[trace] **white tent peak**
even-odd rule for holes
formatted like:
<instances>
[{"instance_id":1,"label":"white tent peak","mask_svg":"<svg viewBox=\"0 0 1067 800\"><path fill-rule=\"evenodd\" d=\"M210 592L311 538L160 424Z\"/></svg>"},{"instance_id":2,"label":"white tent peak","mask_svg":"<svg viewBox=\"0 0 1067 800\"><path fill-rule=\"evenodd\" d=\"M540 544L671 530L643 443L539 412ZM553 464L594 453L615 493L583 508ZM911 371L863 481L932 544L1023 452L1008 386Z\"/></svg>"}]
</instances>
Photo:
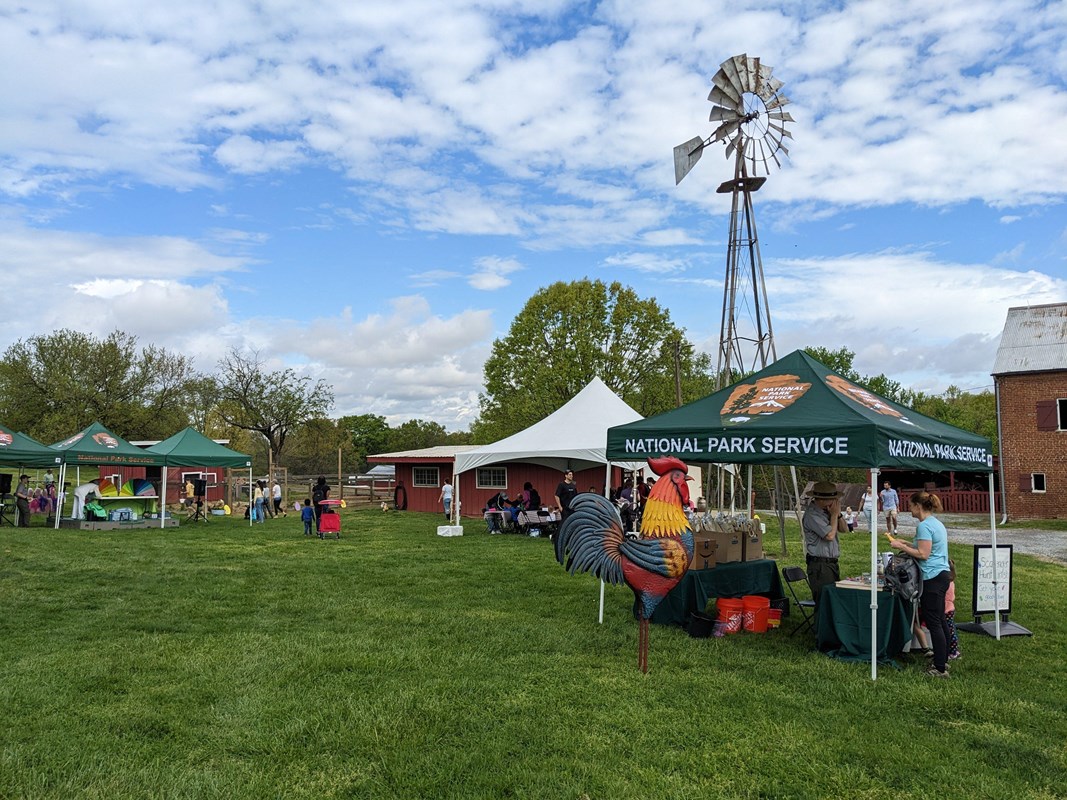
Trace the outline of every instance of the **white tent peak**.
<instances>
[{"instance_id":1,"label":"white tent peak","mask_svg":"<svg viewBox=\"0 0 1067 800\"><path fill-rule=\"evenodd\" d=\"M607 463L605 453L608 428L642 419L641 415L630 407L598 377L594 377L582 390L556 411L533 425L509 437L465 453L456 453L455 470L457 474L483 465L508 461L520 461L562 470L569 468L579 470Z\"/></svg>"}]
</instances>

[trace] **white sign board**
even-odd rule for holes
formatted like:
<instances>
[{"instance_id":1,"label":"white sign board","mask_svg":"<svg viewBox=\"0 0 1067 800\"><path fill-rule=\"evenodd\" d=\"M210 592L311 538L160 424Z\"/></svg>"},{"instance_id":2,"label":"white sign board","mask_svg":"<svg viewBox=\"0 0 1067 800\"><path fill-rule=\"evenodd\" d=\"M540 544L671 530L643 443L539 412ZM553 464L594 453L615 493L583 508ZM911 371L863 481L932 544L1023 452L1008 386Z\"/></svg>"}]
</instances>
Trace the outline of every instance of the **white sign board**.
<instances>
[{"instance_id":1,"label":"white sign board","mask_svg":"<svg viewBox=\"0 0 1067 800\"><path fill-rule=\"evenodd\" d=\"M973 610L975 615L991 614L996 612L994 588L999 600L999 612L1009 612L1011 604L1012 560L1013 550L1012 545L997 545L996 582L994 587L993 552L992 546L975 545L974 550Z\"/></svg>"}]
</instances>

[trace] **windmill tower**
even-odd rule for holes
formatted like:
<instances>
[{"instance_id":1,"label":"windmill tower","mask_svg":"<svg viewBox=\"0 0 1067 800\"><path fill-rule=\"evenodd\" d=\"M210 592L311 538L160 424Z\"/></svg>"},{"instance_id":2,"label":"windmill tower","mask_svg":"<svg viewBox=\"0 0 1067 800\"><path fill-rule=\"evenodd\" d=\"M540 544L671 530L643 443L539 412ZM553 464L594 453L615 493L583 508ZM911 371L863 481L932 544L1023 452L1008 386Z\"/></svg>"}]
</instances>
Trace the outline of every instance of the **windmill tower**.
<instances>
[{"instance_id":1,"label":"windmill tower","mask_svg":"<svg viewBox=\"0 0 1067 800\"><path fill-rule=\"evenodd\" d=\"M782 108L791 102L780 90L784 84L772 76L773 69L761 63L760 59L741 54L724 61L712 79L713 87L707 99L713 104L709 119L718 125L707 139L696 137L674 148L676 185L684 178L700 158L705 148L712 143L723 142L727 159L734 159L734 177L720 185L716 192L732 196L730 227L717 364L717 387L722 388L743 373L758 370L777 359L753 205L753 195L764 184L773 164L781 168L780 157L789 155L783 140L793 137L785 126L794 119Z\"/></svg>"},{"instance_id":2,"label":"windmill tower","mask_svg":"<svg viewBox=\"0 0 1067 800\"><path fill-rule=\"evenodd\" d=\"M717 193L731 195L730 227L717 362L716 388L722 388L746 373L760 370L777 359L753 205L753 195L764 184L771 171L771 162L780 169L782 157L789 155L783 140L793 138L786 125L794 120L783 108L792 101L780 92L783 83L772 76L773 68L743 54L725 60L712 78L713 87L707 99L712 103L709 119L718 125L708 138L696 137L674 148L676 185L689 173L709 144L724 143L726 159L733 159L734 175L717 188ZM777 500L782 552L786 554L784 503ZM784 482L779 468L774 469L775 498L785 498ZM791 468L795 512L799 521L799 490L795 468ZM723 508L725 475L719 470L719 507ZM732 505L738 470L733 470L729 481ZM747 482L751 493L753 472L749 466Z\"/></svg>"}]
</instances>

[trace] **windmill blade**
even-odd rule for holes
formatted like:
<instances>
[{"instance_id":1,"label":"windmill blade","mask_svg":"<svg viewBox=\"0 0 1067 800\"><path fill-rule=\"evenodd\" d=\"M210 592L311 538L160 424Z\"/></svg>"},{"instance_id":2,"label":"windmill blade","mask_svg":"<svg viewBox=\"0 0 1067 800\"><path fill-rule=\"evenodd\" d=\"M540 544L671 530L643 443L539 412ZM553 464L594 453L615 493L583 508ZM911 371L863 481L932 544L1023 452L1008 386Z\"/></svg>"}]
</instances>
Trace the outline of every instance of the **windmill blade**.
<instances>
[{"instance_id":1,"label":"windmill blade","mask_svg":"<svg viewBox=\"0 0 1067 800\"><path fill-rule=\"evenodd\" d=\"M779 120L782 122L796 122L789 112L772 111L767 114L768 118Z\"/></svg>"},{"instance_id":2,"label":"windmill blade","mask_svg":"<svg viewBox=\"0 0 1067 800\"><path fill-rule=\"evenodd\" d=\"M705 144L701 137L696 137L674 148L674 157L676 181L676 186L685 177L701 157Z\"/></svg>"},{"instance_id":3,"label":"windmill blade","mask_svg":"<svg viewBox=\"0 0 1067 800\"><path fill-rule=\"evenodd\" d=\"M744 91L737 69L737 66L733 59L728 59L720 65L721 71L739 97Z\"/></svg>"},{"instance_id":4,"label":"windmill blade","mask_svg":"<svg viewBox=\"0 0 1067 800\"><path fill-rule=\"evenodd\" d=\"M748 69L748 64L747 55L743 54L732 57L733 64L737 73L739 83L737 85L742 92L751 92L751 80Z\"/></svg>"},{"instance_id":5,"label":"windmill blade","mask_svg":"<svg viewBox=\"0 0 1067 800\"><path fill-rule=\"evenodd\" d=\"M768 123L768 128L775 131L779 133L779 141L784 137L788 138L793 139L793 136L791 132L787 130L784 126L780 126L773 123Z\"/></svg>"},{"instance_id":6,"label":"windmill blade","mask_svg":"<svg viewBox=\"0 0 1067 800\"><path fill-rule=\"evenodd\" d=\"M714 104L729 108L735 109L739 112L743 111L743 106L740 94L735 98L728 94L717 86L711 90L708 100Z\"/></svg>"},{"instance_id":7,"label":"windmill blade","mask_svg":"<svg viewBox=\"0 0 1067 800\"><path fill-rule=\"evenodd\" d=\"M787 96L779 94L766 103L766 107L768 111L774 110L791 103L792 102Z\"/></svg>"},{"instance_id":8,"label":"windmill blade","mask_svg":"<svg viewBox=\"0 0 1067 800\"><path fill-rule=\"evenodd\" d=\"M764 170L768 176L770 172L767 162L767 155L765 150L763 141L761 140L756 142L759 152L759 157L763 165Z\"/></svg>"},{"instance_id":9,"label":"windmill blade","mask_svg":"<svg viewBox=\"0 0 1067 800\"><path fill-rule=\"evenodd\" d=\"M714 98L714 89L718 89L723 94L730 98L731 102L726 105L735 106L739 106L742 102L741 94L730 82L721 68L712 78L713 88L712 92L707 99L712 102L717 102Z\"/></svg>"},{"instance_id":10,"label":"windmill blade","mask_svg":"<svg viewBox=\"0 0 1067 800\"><path fill-rule=\"evenodd\" d=\"M758 57L754 58L746 57L746 71L749 77L749 86L748 91L758 95L761 87L760 60Z\"/></svg>"},{"instance_id":11,"label":"windmill blade","mask_svg":"<svg viewBox=\"0 0 1067 800\"><path fill-rule=\"evenodd\" d=\"M741 116L737 110L731 108L727 108L719 106L714 106L711 111L709 117L709 121L716 122L739 120Z\"/></svg>"},{"instance_id":12,"label":"windmill blade","mask_svg":"<svg viewBox=\"0 0 1067 800\"><path fill-rule=\"evenodd\" d=\"M728 160L737 148L743 144L744 137L743 132L739 130L736 137L730 141L726 149L725 154Z\"/></svg>"},{"instance_id":13,"label":"windmill blade","mask_svg":"<svg viewBox=\"0 0 1067 800\"><path fill-rule=\"evenodd\" d=\"M772 77L772 69L765 66L761 66L760 76L761 75L759 91L754 92L766 101L773 97L784 84L783 82Z\"/></svg>"},{"instance_id":14,"label":"windmill blade","mask_svg":"<svg viewBox=\"0 0 1067 800\"><path fill-rule=\"evenodd\" d=\"M710 141L715 142L725 139L740 127L741 123L740 117L739 119L725 122L716 128L712 136Z\"/></svg>"}]
</instances>

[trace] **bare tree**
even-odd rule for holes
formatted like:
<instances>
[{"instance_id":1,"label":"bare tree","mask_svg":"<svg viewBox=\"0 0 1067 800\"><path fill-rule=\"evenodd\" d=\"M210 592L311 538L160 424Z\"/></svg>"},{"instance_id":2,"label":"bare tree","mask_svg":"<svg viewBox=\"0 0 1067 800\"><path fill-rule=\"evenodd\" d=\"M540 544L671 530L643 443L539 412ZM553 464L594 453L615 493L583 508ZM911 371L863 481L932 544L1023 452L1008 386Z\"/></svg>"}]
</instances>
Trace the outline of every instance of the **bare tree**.
<instances>
[{"instance_id":1,"label":"bare tree","mask_svg":"<svg viewBox=\"0 0 1067 800\"><path fill-rule=\"evenodd\" d=\"M267 440L271 464L277 463L285 445L288 434L296 427L314 418L323 417L333 404L334 398L332 387L321 380L314 382L308 376L300 376L291 368L269 372L263 371L264 361L257 351L246 353L234 349L218 363L220 400L218 408L219 416L227 423L236 427L260 433Z\"/></svg>"}]
</instances>

